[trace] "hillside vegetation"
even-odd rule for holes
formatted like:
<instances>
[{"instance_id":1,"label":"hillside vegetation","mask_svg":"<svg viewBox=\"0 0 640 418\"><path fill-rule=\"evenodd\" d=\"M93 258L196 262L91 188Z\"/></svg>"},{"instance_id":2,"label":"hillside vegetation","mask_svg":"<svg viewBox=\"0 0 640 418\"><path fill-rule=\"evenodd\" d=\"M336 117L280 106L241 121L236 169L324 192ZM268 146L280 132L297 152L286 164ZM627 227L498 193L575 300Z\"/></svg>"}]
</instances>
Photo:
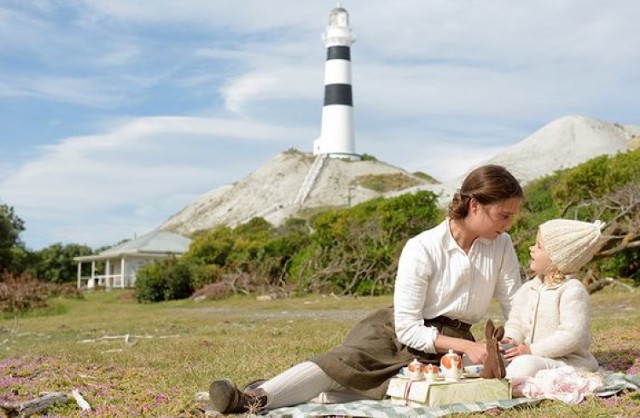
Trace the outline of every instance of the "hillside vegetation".
<instances>
[{"instance_id":1,"label":"hillside vegetation","mask_svg":"<svg viewBox=\"0 0 640 418\"><path fill-rule=\"evenodd\" d=\"M407 239L443 220L446 212L439 208L436 195L426 190L393 198L376 198L350 208L329 209L306 219L291 219L277 228L259 217L235 228L220 227L197 234L188 253L183 258L144 268L139 274L136 295L139 301L155 301L184 298L197 291L197 295L219 298L235 293L245 293L297 295L312 292L359 295L377 295L391 293L399 254ZM574 168L560 171L531 183L525 189L525 204L511 231L522 265L528 265L528 247L532 245L539 223L557 217L585 220L601 219L607 223L604 233L609 240L583 273L585 285L592 291L599 289L610 277L640 283L640 149L610 157L602 155Z\"/></svg>"}]
</instances>

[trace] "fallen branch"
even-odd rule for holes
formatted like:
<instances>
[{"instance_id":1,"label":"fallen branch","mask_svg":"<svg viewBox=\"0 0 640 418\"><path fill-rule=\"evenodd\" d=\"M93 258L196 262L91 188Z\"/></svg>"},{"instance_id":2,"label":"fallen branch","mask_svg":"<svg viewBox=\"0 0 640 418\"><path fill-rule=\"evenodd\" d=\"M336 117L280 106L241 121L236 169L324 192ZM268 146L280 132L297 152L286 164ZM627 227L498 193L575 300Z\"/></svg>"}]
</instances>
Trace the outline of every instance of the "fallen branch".
<instances>
[{"instance_id":1,"label":"fallen branch","mask_svg":"<svg viewBox=\"0 0 640 418\"><path fill-rule=\"evenodd\" d=\"M600 290L606 286L610 285L612 286L620 286L626 289L630 292L634 292L634 289L632 287L612 278L605 278L598 280L591 283L587 286L587 290L589 294L593 293Z\"/></svg>"},{"instance_id":2,"label":"fallen branch","mask_svg":"<svg viewBox=\"0 0 640 418\"><path fill-rule=\"evenodd\" d=\"M27 417L38 413L46 409L56 403L68 403L68 398L66 394L61 392L51 392L34 399L16 404L10 404L6 403L0 406L0 408L5 412L6 416L11 418L20 416L21 417Z\"/></svg>"},{"instance_id":3,"label":"fallen branch","mask_svg":"<svg viewBox=\"0 0 640 418\"><path fill-rule=\"evenodd\" d=\"M103 336L99 338L95 339L86 339L78 341L79 344L93 343L114 340L122 339L125 345L131 345L135 344L135 341L130 341L133 339L152 339L156 338L160 339L167 338L174 338L181 337L178 335L154 336L152 335L136 335L124 334L126 335L114 336Z\"/></svg>"}]
</instances>

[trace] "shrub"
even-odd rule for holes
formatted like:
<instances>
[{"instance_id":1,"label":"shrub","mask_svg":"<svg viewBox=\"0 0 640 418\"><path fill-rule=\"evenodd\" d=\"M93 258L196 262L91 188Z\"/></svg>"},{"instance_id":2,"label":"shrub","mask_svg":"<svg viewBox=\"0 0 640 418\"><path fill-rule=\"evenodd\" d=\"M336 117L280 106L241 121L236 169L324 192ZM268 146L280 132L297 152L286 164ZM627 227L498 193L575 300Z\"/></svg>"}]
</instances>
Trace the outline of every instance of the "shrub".
<instances>
[{"instance_id":1,"label":"shrub","mask_svg":"<svg viewBox=\"0 0 640 418\"><path fill-rule=\"evenodd\" d=\"M16 276L10 273L6 272L0 276L0 312L6 313L17 314L47 307L49 298L59 296L81 298L83 297L82 293L74 286L67 284L62 285L48 284L26 273Z\"/></svg>"},{"instance_id":2,"label":"shrub","mask_svg":"<svg viewBox=\"0 0 640 418\"><path fill-rule=\"evenodd\" d=\"M158 302L166 300L166 296L168 292L167 287L167 282L163 266L161 263L156 262L143 266L137 273L135 287L135 297L138 302Z\"/></svg>"},{"instance_id":3,"label":"shrub","mask_svg":"<svg viewBox=\"0 0 640 418\"><path fill-rule=\"evenodd\" d=\"M27 274L23 274L16 276L9 273L3 273L0 283L0 311L7 313L17 314L39 308L43 308L47 306L48 294L48 290L45 283L37 280Z\"/></svg>"},{"instance_id":4,"label":"shrub","mask_svg":"<svg viewBox=\"0 0 640 418\"><path fill-rule=\"evenodd\" d=\"M291 264L291 272L302 288L312 291L330 291L345 294L384 294L392 290L398 258L402 248L407 239L426 229L435 225L443 217L443 213L436 208L436 195L427 191L387 199L381 198L373 199L348 209L330 210L317 215L311 222L314 232L310 238L311 244L298 253Z\"/></svg>"},{"instance_id":5,"label":"shrub","mask_svg":"<svg viewBox=\"0 0 640 418\"><path fill-rule=\"evenodd\" d=\"M191 267L188 263L174 260L170 260L166 262L167 268L166 270L167 274L167 288L168 292L166 296L166 300L172 300L188 298L193 293L194 289L192 282L192 278Z\"/></svg>"},{"instance_id":6,"label":"shrub","mask_svg":"<svg viewBox=\"0 0 640 418\"><path fill-rule=\"evenodd\" d=\"M188 251L184 257L190 260L195 260L207 264L225 265L229 256L233 249L234 245L234 239L232 229L226 226L219 226L210 231L205 232L197 235L193 240Z\"/></svg>"},{"instance_id":7,"label":"shrub","mask_svg":"<svg viewBox=\"0 0 640 418\"><path fill-rule=\"evenodd\" d=\"M571 169L565 169L530 183L524 188L525 204L510 232L517 250L519 259L523 266L528 265L529 255L529 247L534 241L539 225L546 220L559 217L592 221L598 218L610 225L608 233L614 236L607 246L609 249L625 239L633 239L637 234L639 208L636 204L640 181L640 150L610 156L597 157ZM640 274L639 270L640 256L636 248L630 247L602 257L596 256L596 261L588 266L595 271L615 277L625 277L633 279L636 283L640 282Z\"/></svg>"},{"instance_id":8,"label":"shrub","mask_svg":"<svg viewBox=\"0 0 640 418\"><path fill-rule=\"evenodd\" d=\"M560 171L557 184L550 190L554 200L559 207L575 204L583 200L603 196L632 181L640 179L640 150L623 153L610 157L605 155L594 158L574 168Z\"/></svg>"},{"instance_id":9,"label":"shrub","mask_svg":"<svg viewBox=\"0 0 640 418\"><path fill-rule=\"evenodd\" d=\"M191 267L188 262L182 262L182 260L170 259L146 265L139 270L137 276L135 290L135 297L138 302L157 302L171 300L188 298L193 292L192 277Z\"/></svg>"},{"instance_id":10,"label":"shrub","mask_svg":"<svg viewBox=\"0 0 640 418\"><path fill-rule=\"evenodd\" d=\"M195 262L194 261L191 268L192 274L192 287L195 289L200 289L204 287L218 282L222 279L224 272L224 267L213 264L206 264Z\"/></svg>"}]
</instances>

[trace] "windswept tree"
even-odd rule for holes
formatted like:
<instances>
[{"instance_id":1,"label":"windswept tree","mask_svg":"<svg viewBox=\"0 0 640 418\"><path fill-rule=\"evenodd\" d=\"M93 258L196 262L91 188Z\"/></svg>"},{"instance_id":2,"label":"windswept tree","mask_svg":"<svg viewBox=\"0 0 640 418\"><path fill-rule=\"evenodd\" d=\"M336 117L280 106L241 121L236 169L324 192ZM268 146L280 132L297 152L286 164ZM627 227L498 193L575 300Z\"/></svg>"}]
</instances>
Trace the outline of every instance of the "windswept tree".
<instances>
[{"instance_id":1,"label":"windswept tree","mask_svg":"<svg viewBox=\"0 0 640 418\"><path fill-rule=\"evenodd\" d=\"M13 257L16 248L22 248L23 245L20 239L21 232L24 231L24 223L15 213L13 208L5 204L0 204L0 272L11 269Z\"/></svg>"}]
</instances>

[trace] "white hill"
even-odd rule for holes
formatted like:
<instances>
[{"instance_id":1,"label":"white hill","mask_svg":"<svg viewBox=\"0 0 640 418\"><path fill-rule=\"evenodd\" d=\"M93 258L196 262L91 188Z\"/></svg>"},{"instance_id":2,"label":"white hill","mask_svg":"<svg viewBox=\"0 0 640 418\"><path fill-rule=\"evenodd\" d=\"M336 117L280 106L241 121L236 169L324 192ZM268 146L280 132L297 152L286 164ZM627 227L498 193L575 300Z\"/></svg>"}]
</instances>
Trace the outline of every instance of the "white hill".
<instances>
[{"instance_id":1,"label":"white hill","mask_svg":"<svg viewBox=\"0 0 640 418\"><path fill-rule=\"evenodd\" d=\"M429 190L441 194L440 203L444 205L448 204L451 194L459 187L464 176L443 184L432 184L401 169L379 161L347 161L336 159L326 159L316 176L308 176L315 159L312 155L294 151L288 151L280 154L241 181L215 189L199 197L161 225L160 229L187 234L221 225L237 225L259 216L277 226L290 217L315 208L349 206L383 195L378 192L357 185L364 176L385 174L401 176L416 181L417 186L385 194L391 196L423 190ZM478 165L490 163L504 165L524 184L560 169L569 168L600 155L612 155L639 146L640 126L624 126L579 116L569 116L553 121L522 141L506 149ZM307 177L308 187L303 187Z\"/></svg>"},{"instance_id":2,"label":"white hill","mask_svg":"<svg viewBox=\"0 0 640 418\"><path fill-rule=\"evenodd\" d=\"M558 119L548 124L520 142L503 150L491 158L477 165L492 164L504 165L524 185L531 181L559 170L574 167L588 160L601 155L611 155L637 148L640 135L640 126L626 126L581 116L566 116ZM463 181L464 175L443 184L414 187L414 191L426 189L441 194L440 202L447 205L451 196Z\"/></svg>"},{"instance_id":3,"label":"white hill","mask_svg":"<svg viewBox=\"0 0 640 418\"><path fill-rule=\"evenodd\" d=\"M186 234L220 225L228 225L232 226L243 223L254 217L261 217L277 226L288 218L298 213L321 207L345 207L351 204L356 204L384 194L359 186L364 176L379 175L397 175L416 184L423 184L428 182L401 169L380 161L351 161L327 158L317 163L322 163L321 170L307 179L309 183L308 194L301 190L316 159L313 155L295 151L288 151L280 154L241 181L211 191L201 196L161 225L160 229Z\"/></svg>"}]
</instances>

